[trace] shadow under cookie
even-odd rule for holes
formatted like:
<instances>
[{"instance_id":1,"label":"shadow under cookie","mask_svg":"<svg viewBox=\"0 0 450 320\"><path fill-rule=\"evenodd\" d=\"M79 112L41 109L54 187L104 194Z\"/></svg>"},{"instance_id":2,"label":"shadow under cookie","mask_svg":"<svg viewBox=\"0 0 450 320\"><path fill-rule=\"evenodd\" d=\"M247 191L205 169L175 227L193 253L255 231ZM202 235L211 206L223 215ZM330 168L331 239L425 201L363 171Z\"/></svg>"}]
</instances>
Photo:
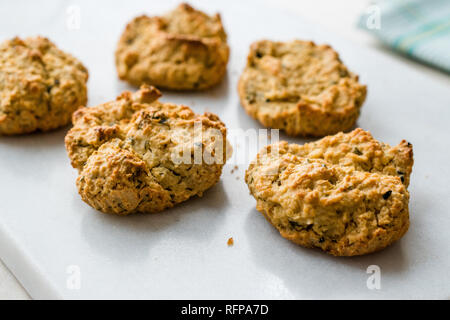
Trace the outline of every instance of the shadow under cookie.
<instances>
[{"instance_id":1,"label":"shadow under cookie","mask_svg":"<svg viewBox=\"0 0 450 320\"><path fill-rule=\"evenodd\" d=\"M224 213L229 202L222 183L221 181L204 193L203 197L195 197L172 208L159 213L145 214L133 214L125 217L117 215L100 213L82 202L76 194L74 198L74 205L83 207L81 214L83 215L81 229L83 236L93 250L104 256L117 257L129 261L132 265L136 261L142 261L152 257L152 247L167 241L186 244L190 243L194 246L200 246L207 243L215 236L215 232L225 218Z\"/></svg>"},{"instance_id":2,"label":"shadow under cookie","mask_svg":"<svg viewBox=\"0 0 450 320\"><path fill-rule=\"evenodd\" d=\"M410 266L410 259L405 247L406 239L399 241L382 251L364 256L350 257L335 257L322 252L318 249L310 249L299 246L281 237L278 231L270 225L256 209L252 209L247 215L244 228L250 248L253 262L280 279L285 287L297 298L312 299L338 299L344 297L354 298L355 293L366 287L366 282L370 274L367 273L367 268L372 265L376 265L381 268L382 276L382 285L386 287L395 288L394 282L402 281L402 274L405 274ZM367 296L373 293L367 289Z\"/></svg>"}]
</instances>

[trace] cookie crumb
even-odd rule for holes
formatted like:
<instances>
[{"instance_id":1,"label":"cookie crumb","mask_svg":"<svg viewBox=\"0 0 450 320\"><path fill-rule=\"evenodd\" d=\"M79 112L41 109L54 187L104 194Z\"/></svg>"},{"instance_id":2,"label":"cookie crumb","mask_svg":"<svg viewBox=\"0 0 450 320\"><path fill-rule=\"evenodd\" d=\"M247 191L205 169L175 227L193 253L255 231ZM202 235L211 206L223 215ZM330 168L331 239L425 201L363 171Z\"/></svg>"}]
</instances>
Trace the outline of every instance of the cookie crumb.
<instances>
[{"instance_id":1,"label":"cookie crumb","mask_svg":"<svg viewBox=\"0 0 450 320\"><path fill-rule=\"evenodd\" d=\"M233 246L234 245L234 241L232 237L230 237L227 242L228 247L229 246Z\"/></svg>"}]
</instances>

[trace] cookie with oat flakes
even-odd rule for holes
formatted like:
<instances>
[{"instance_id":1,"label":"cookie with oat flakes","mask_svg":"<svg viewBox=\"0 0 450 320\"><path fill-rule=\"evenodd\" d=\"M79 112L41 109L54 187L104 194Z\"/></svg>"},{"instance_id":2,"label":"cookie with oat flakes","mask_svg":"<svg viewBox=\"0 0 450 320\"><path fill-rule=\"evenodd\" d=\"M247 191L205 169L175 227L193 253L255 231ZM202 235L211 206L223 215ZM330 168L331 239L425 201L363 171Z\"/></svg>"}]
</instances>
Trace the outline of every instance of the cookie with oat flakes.
<instances>
[{"instance_id":1,"label":"cookie with oat flakes","mask_svg":"<svg viewBox=\"0 0 450 320\"><path fill-rule=\"evenodd\" d=\"M250 116L256 119L266 127L284 130L288 135L297 136L314 136L318 137L352 129L360 113L360 109L366 97L366 87L358 82L358 76L349 71L341 61L337 52L327 45L317 45L312 42L296 40L289 42L276 42L265 40L252 43L247 60L247 64L239 80L238 90L242 106Z\"/></svg>"},{"instance_id":2,"label":"cookie with oat flakes","mask_svg":"<svg viewBox=\"0 0 450 320\"><path fill-rule=\"evenodd\" d=\"M87 92L86 83L88 79L88 71L77 59L59 49L47 38L39 37L22 39L17 38L0 43L0 135L13 135L31 133L35 131L49 131L68 124L74 111L87 103Z\"/></svg>"},{"instance_id":3,"label":"cookie with oat flakes","mask_svg":"<svg viewBox=\"0 0 450 320\"><path fill-rule=\"evenodd\" d=\"M265 147L248 168L245 179L251 193L257 201L257 208L273 226L277 228L282 236L302 246L321 249L336 256L349 256L366 254L383 249L402 237L407 232L409 225L409 194L407 188L409 184L413 163L412 145L405 141L393 147L377 141L367 132L361 129L357 129L347 134L341 133L333 136L326 137L316 142L299 145L282 142Z\"/></svg>"},{"instance_id":4,"label":"cookie with oat flakes","mask_svg":"<svg viewBox=\"0 0 450 320\"><path fill-rule=\"evenodd\" d=\"M119 77L133 85L138 86L145 83L159 87L175 90L202 90L213 86L219 83L225 74L229 56L229 48L227 44L227 37L221 21L220 15L209 16L201 11L196 10L187 4L180 4L176 9L161 17L149 17L145 15L137 17L128 24L119 41L116 52L116 64Z\"/></svg>"},{"instance_id":5,"label":"cookie with oat flakes","mask_svg":"<svg viewBox=\"0 0 450 320\"><path fill-rule=\"evenodd\" d=\"M135 93L125 92L114 101L97 106L78 110L73 116L73 127L68 133L65 139L66 148L73 167L78 170L77 186L82 199L91 206L103 212L124 215L132 213L146 213L157 212L169 208L194 196L199 196L219 181L223 167L226 161L226 127L215 114L207 113L199 116L186 106L159 102L160 92L155 88L144 85Z\"/></svg>"}]
</instances>

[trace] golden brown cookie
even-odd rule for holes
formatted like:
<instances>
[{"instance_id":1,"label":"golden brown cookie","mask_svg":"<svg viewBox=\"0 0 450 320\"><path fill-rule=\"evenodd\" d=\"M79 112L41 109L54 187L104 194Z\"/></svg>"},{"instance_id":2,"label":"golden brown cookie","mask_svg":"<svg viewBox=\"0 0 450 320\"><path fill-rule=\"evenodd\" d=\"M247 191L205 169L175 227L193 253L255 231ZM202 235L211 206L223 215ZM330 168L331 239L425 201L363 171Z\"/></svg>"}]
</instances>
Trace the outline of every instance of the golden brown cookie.
<instances>
[{"instance_id":1,"label":"golden brown cookie","mask_svg":"<svg viewBox=\"0 0 450 320\"><path fill-rule=\"evenodd\" d=\"M353 127L360 113L360 109L366 97L366 87L358 82L358 77L349 71L341 61L337 52L327 45L317 45L311 42L297 40L289 42L276 42L264 40L252 44L250 50L247 61L247 65L241 76L238 86L238 90L242 106L250 116L260 121L262 125L271 128L284 130L288 135L313 136L323 136L349 130Z\"/></svg>"},{"instance_id":2,"label":"golden brown cookie","mask_svg":"<svg viewBox=\"0 0 450 320\"><path fill-rule=\"evenodd\" d=\"M85 105L87 100L87 92L86 83L88 79L88 71L79 61L70 55L60 50L48 39L40 37L24 39L16 38L0 43L0 135L10 135L30 133L36 131L48 131L65 125L69 123L73 112L81 106Z\"/></svg>"},{"instance_id":3,"label":"golden brown cookie","mask_svg":"<svg viewBox=\"0 0 450 320\"><path fill-rule=\"evenodd\" d=\"M65 139L66 148L73 167L79 171L77 182L79 192L83 200L94 208L106 213L112 213L124 215L137 212L157 212L173 206L194 196L202 196L203 192L218 182L226 159L226 127L215 114L207 113L199 116L186 106L159 102L160 92L155 88L144 85L135 93L125 92L114 101L93 107L79 109L73 116L74 127L69 131Z\"/></svg>"},{"instance_id":4,"label":"golden brown cookie","mask_svg":"<svg viewBox=\"0 0 450 320\"><path fill-rule=\"evenodd\" d=\"M257 201L257 208L280 233L283 237L305 247L315 247L337 256L350 256L367 254L384 248L401 238L409 228L409 194L407 190L413 165L412 145L405 141L394 147L378 142L367 132L361 129L357 129L347 134L342 133L326 137L316 142L300 145L283 142L265 147L250 165L246 173L246 182L251 193Z\"/></svg>"},{"instance_id":5,"label":"golden brown cookie","mask_svg":"<svg viewBox=\"0 0 450 320\"><path fill-rule=\"evenodd\" d=\"M132 85L138 86L144 83L150 84L158 87L176 90L200 90L216 85L224 76L229 56L229 48L226 42L227 38L219 14L209 16L202 12L194 9L186 4L181 4L174 10L162 17L155 17L141 16L134 19L128 24L119 41L116 52L116 65L120 79L128 81Z\"/></svg>"}]
</instances>

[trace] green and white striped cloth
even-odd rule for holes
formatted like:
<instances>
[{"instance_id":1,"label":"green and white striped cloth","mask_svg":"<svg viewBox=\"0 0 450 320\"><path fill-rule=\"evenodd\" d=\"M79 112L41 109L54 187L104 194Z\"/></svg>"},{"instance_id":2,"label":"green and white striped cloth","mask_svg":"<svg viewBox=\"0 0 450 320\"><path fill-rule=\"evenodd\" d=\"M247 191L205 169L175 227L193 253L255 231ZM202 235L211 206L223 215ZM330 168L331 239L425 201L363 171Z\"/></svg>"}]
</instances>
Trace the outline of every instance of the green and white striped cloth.
<instances>
[{"instance_id":1,"label":"green and white striped cloth","mask_svg":"<svg viewBox=\"0 0 450 320\"><path fill-rule=\"evenodd\" d=\"M374 34L385 43L391 47L410 56L449 72L450 72L450 0L386 0L375 2L372 6L368 7L366 13L360 17L358 26Z\"/></svg>"}]
</instances>

